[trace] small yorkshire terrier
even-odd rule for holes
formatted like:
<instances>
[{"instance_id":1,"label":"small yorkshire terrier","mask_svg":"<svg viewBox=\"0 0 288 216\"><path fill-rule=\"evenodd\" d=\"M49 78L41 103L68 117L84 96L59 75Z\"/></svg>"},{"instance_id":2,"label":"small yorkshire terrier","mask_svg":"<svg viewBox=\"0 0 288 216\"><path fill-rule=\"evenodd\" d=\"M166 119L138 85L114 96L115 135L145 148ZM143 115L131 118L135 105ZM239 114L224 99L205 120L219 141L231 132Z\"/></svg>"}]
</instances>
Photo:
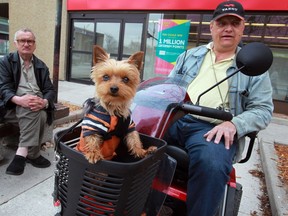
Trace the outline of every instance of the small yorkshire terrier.
<instances>
[{"instance_id":1,"label":"small yorkshire terrier","mask_svg":"<svg viewBox=\"0 0 288 216\"><path fill-rule=\"evenodd\" d=\"M91 78L95 84L95 97L86 101L84 109L84 118L82 122L82 129L79 142L76 147L78 151L82 152L91 164L103 159L110 160L116 155L115 151L122 140L127 144L129 152L136 157L142 158L151 153L156 151L157 147L151 146L146 151L143 147L138 133L135 129L135 124L131 118L131 114L130 107L132 100L136 93L137 87L140 82L140 72L143 62L144 52L138 52L130 56L128 60L118 61L110 58L108 53L98 45L93 46L93 66L91 74Z\"/></svg>"}]
</instances>

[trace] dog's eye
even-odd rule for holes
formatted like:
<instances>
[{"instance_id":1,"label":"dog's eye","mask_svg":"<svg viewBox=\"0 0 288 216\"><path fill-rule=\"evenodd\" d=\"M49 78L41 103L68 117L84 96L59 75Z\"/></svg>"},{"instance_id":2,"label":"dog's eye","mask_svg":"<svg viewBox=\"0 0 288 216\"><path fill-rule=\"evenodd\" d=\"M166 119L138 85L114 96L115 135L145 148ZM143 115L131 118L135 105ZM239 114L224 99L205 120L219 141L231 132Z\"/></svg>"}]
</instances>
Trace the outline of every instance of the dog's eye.
<instances>
[{"instance_id":1,"label":"dog's eye","mask_svg":"<svg viewBox=\"0 0 288 216\"><path fill-rule=\"evenodd\" d=\"M103 81L108 81L109 80L109 76L108 75L104 75L103 77Z\"/></svg>"},{"instance_id":2,"label":"dog's eye","mask_svg":"<svg viewBox=\"0 0 288 216\"><path fill-rule=\"evenodd\" d=\"M122 79L124 83L128 83L129 82L129 78L127 77L125 77Z\"/></svg>"}]
</instances>

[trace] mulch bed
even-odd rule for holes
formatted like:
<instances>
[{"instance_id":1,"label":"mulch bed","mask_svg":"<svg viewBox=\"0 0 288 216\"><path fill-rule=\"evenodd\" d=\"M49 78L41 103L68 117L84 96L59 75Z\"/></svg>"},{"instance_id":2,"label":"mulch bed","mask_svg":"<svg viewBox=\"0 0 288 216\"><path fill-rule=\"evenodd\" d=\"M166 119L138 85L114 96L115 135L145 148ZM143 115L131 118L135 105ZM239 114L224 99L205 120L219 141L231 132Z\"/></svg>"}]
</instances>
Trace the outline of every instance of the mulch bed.
<instances>
[{"instance_id":1,"label":"mulch bed","mask_svg":"<svg viewBox=\"0 0 288 216\"><path fill-rule=\"evenodd\" d=\"M278 157L277 165L279 172L279 176L278 176L283 183L287 190L288 188L288 145L284 145L277 143L275 143L274 146L276 153ZM285 119L288 119L288 116L284 114L280 114L274 113L273 116Z\"/></svg>"},{"instance_id":2,"label":"mulch bed","mask_svg":"<svg viewBox=\"0 0 288 216\"><path fill-rule=\"evenodd\" d=\"M65 106L69 107L69 111L72 112L77 110L81 110L83 108L80 106L71 104L71 103L64 101L59 101L59 103Z\"/></svg>"},{"instance_id":3,"label":"mulch bed","mask_svg":"<svg viewBox=\"0 0 288 216\"><path fill-rule=\"evenodd\" d=\"M288 186L288 145L276 144L278 143L274 144L275 149L278 157L277 166L279 171L279 175L278 176L283 183L287 190Z\"/></svg>"}]
</instances>

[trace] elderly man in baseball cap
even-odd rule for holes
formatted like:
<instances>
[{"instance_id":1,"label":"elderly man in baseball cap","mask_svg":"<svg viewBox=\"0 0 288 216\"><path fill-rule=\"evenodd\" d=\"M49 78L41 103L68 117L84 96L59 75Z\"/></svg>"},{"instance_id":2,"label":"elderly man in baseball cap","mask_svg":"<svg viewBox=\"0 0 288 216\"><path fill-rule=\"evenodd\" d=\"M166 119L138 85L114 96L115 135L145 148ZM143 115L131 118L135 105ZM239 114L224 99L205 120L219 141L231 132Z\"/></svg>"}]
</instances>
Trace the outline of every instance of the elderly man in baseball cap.
<instances>
[{"instance_id":1,"label":"elderly man in baseball cap","mask_svg":"<svg viewBox=\"0 0 288 216\"><path fill-rule=\"evenodd\" d=\"M224 110L233 114L233 119L230 121L222 121L215 119L189 114L184 116L173 124L169 129L166 139L169 144L181 143L187 151L189 156L189 164L187 190L187 215L192 216L213 216L219 207L224 195L224 191L231 171L233 162L239 161L245 145L245 135L251 132L260 130L266 128L271 119L273 110L272 93L272 86L267 72L260 76L251 78L241 73L231 77L214 88L201 97L200 105L221 110ZM242 37L245 25L244 10L241 4L235 1L226 1L219 4L213 13L213 17L210 23L210 28L212 39L210 43L189 49L178 57L176 64L169 77L178 77L188 83L187 92L190 96L191 102L195 103L199 95L237 69L236 64L236 56L241 48L238 46ZM241 94L245 90L246 94Z\"/></svg>"}]
</instances>

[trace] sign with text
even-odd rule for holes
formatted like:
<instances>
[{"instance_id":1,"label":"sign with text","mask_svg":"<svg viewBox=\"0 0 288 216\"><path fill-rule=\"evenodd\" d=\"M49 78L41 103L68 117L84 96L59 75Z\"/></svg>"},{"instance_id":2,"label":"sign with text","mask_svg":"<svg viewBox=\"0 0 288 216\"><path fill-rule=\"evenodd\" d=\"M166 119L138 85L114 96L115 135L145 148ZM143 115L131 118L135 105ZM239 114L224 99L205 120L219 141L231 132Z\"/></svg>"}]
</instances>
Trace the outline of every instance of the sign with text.
<instances>
[{"instance_id":1,"label":"sign with text","mask_svg":"<svg viewBox=\"0 0 288 216\"><path fill-rule=\"evenodd\" d=\"M186 50L188 42L188 38L190 26L190 20L184 20L164 19L160 19L159 22L158 43L156 49L155 74L168 75L174 66L176 62L177 57Z\"/></svg>"}]
</instances>

